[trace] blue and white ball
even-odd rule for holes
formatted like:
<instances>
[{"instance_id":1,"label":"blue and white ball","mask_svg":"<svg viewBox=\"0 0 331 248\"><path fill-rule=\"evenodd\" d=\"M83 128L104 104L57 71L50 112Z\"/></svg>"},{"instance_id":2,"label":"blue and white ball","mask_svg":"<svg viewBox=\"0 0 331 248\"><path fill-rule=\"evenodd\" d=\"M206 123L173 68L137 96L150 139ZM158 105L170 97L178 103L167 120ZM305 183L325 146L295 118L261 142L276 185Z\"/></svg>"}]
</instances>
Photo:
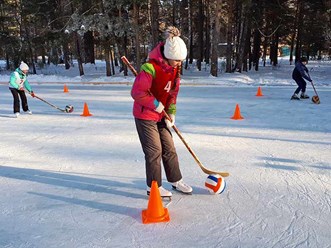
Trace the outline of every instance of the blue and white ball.
<instances>
[{"instance_id":1,"label":"blue and white ball","mask_svg":"<svg viewBox=\"0 0 331 248\"><path fill-rule=\"evenodd\" d=\"M74 109L75 108L71 105L67 105L65 108L65 112L68 113L72 113Z\"/></svg>"},{"instance_id":2,"label":"blue and white ball","mask_svg":"<svg viewBox=\"0 0 331 248\"><path fill-rule=\"evenodd\" d=\"M224 178L219 175L215 174L213 174L208 176L205 182L205 186L211 194L221 194L224 190L226 186L226 184Z\"/></svg>"}]
</instances>

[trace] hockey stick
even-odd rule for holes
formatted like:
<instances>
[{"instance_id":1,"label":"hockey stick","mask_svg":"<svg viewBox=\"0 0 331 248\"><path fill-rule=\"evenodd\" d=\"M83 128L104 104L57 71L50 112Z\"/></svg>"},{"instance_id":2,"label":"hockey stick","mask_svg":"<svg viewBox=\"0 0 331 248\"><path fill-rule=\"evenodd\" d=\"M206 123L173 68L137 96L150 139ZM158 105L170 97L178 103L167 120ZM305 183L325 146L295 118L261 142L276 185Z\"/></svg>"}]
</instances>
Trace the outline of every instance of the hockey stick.
<instances>
[{"instance_id":1,"label":"hockey stick","mask_svg":"<svg viewBox=\"0 0 331 248\"><path fill-rule=\"evenodd\" d=\"M316 104L320 104L320 100L314 85L312 80L311 83L311 84L313 88L316 95L315 94L312 98L312 102ZM308 71L307 72L307 73L309 77L310 78L311 78Z\"/></svg>"},{"instance_id":2,"label":"hockey stick","mask_svg":"<svg viewBox=\"0 0 331 248\"><path fill-rule=\"evenodd\" d=\"M185 140L178 128L174 125L172 127L181 140L184 144L199 166L203 172L209 175L212 174L217 174L222 176L223 177L228 177L230 173L226 172L219 172L210 170L205 167L194 152ZM131 71L136 77L138 73L133 66L132 66L125 56L122 56L121 58L124 64L126 64ZM163 112L166 118L171 121L171 119L169 115L163 110Z\"/></svg>"},{"instance_id":3,"label":"hockey stick","mask_svg":"<svg viewBox=\"0 0 331 248\"><path fill-rule=\"evenodd\" d=\"M25 91L33 97L38 99L51 106L54 108L55 108L61 111L62 112L69 113L73 112L74 109L72 105L68 105L64 108L66 109L62 109L56 106L41 98L34 94L34 96L32 96L32 95L29 91L25 90Z\"/></svg>"},{"instance_id":4,"label":"hockey stick","mask_svg":"<svg viewBox=\"0 0 331 248\"><path fill-rule=\"evenodd\" d=\"M316 95L312 97L312 102L316 104L320 104L320 99L318 95L314 85L312 80L311 83L311 84L313 88Z\"/></svg>"}]
</instances>

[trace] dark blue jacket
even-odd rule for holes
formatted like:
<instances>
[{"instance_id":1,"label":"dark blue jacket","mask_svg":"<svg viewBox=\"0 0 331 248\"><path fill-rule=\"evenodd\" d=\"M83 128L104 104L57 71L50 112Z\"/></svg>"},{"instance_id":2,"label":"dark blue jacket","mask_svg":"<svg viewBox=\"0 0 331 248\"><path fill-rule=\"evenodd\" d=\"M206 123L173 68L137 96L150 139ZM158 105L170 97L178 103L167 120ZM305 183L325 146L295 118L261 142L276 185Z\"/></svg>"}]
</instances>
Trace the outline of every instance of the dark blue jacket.
<instances>
[{"instance_id":1,"label":"dark blue jacket","mask_svg":"<svg viewBox=\"0 0 331 248\"><path fill-rule=\"evenodd\" d=\"M310 82L312 82L312 80L309 75L309 72L306 66L300 61L298 61L295 65L295 67L292 74L292 77L295 81L300 80L298 81L305 79L309 81Z\"/></svg>"}]
</instances>

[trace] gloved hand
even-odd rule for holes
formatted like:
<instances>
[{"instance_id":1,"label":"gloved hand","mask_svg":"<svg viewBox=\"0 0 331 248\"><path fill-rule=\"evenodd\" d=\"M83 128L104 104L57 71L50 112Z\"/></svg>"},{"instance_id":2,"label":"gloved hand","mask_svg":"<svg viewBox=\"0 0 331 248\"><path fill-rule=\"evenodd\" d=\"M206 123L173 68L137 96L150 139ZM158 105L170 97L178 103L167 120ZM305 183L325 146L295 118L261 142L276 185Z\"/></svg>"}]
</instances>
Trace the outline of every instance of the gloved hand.
<instances>
[{"instance_id":1,"label":"gloved hand","mask_svg":"<svg viewBox=\"0 0 331 248\"><path fill-rule=\"evenodd\" d=\"M171 114L168 114L172 121L168 120L165 116L165 122L168 128L170 129L174 126L175 122L175 115Z\"/></svg>"},{"instance_id":2,"label":"gloved hand","mask_svg":"<svg viewBox=\"0 0 331 248\"><path fill-rule=\"evenodd\" d=\"M162 112L164 109L164 104L163 106L162 102L158 102L158 105L156 109L155 110L156 112L161 113L162 113Z\"/></svg>"},{"instance_id":3,"label":"gloved hand","mask_svg":"<svg viewBox=\"0 0 331 248\"><path fill-rule=\"evenodd\" d=\"M32 97L35 97L35 95L33 91L31 91L30 94Z\"/></svg>"}]
</instances>

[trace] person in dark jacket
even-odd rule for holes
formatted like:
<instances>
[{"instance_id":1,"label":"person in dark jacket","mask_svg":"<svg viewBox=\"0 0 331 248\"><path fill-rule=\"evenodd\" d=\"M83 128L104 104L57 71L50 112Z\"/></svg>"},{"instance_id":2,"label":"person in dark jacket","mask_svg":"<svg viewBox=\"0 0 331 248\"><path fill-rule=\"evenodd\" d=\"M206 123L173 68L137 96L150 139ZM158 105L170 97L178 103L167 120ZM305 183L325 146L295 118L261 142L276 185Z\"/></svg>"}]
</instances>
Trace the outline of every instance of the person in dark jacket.
<instances>
[{"instance_id":1,"label":"person in dark jacket","mask_svg":"<svg viewBox=\"0 0 331 248\"><path fill-rule=\"evenodd\" d=\"M308 61L306 57L302 57L295 65L295 67L292 74L292 78L294 79L298 86L291 98L291 100L296 100L305 99L309 99L309 96L305 93L306 91L306 81L304 80L309 80L307 81L312 82L312 80L309 75L308 69L307 69L306 65L308 62ZM299 99L299 96L298 95L301 90L301 94Z\"/></svg>"}]
</instances>

